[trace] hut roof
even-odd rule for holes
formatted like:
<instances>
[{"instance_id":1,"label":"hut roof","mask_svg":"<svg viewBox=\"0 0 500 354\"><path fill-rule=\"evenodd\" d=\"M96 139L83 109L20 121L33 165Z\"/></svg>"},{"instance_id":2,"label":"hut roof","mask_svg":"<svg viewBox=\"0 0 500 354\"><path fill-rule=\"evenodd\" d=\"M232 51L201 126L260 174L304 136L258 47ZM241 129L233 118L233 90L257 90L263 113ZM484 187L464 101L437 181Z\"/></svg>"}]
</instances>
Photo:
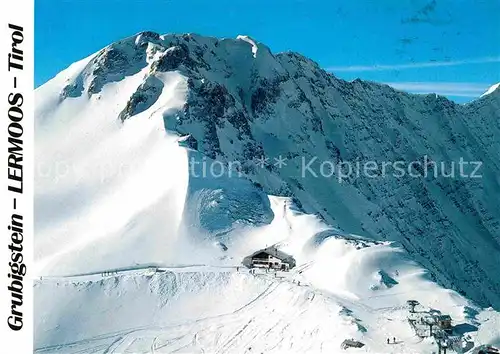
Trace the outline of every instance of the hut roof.
<instances>
[{"instance_id":1,"label":"hut roof","mask_svg":"<svg viewBox=\"0 0 500 354\"><path fill-rule=\"evenodd\" d=\"M271 247L266 248L255 252L250 255L252 258L258 255L263 253L271 255L283 261L286 261L290 259L293 259L293 257L271 246Z\"/></svg>"},{"instance_id":2,"label":"hut roof","mask_svg":"<svg viewBox=\"0 0 500 354\"><path fill-rule=\"evenodd\" d=\"M353 339L347 339L343 341L341 345L342 348L345 349L350 348L348 347L360 348L364 346L364 343L357 341Z\"/></svg>"}]
</instances>

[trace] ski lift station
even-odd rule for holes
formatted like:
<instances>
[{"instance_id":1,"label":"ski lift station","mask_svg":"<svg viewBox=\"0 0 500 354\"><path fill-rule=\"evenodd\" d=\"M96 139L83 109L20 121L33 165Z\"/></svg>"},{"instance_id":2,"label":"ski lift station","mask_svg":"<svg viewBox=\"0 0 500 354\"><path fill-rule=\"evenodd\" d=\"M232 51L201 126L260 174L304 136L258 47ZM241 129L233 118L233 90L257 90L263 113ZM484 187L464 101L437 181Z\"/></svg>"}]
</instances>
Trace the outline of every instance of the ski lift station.
<instances>
[{"instance_id":1,"label":"ski lift station","mask_svg":"<svg viewBox=\"0 0 500 354\"><path fill-rule=\"evenodd\" d=\"M437 316L436 317L436 321L439 328L446 331L450 331L452 328L452 319L450 315L445 314L441 314Z\"/></svg>"},{"instance_id":2,"label":"ski lift station","mask_svg":"<svg viewBox=\"0 0 500 354\"><path fill-rule=\"evenodd\" d=\"M279 250L274 247L269 247L264 249L259 250L248 256L244 258L242 264L249 268L264 268L285 271L287 271L292 268L296 265L295 259L291 256Z\"/></svg>"}]
</instances>

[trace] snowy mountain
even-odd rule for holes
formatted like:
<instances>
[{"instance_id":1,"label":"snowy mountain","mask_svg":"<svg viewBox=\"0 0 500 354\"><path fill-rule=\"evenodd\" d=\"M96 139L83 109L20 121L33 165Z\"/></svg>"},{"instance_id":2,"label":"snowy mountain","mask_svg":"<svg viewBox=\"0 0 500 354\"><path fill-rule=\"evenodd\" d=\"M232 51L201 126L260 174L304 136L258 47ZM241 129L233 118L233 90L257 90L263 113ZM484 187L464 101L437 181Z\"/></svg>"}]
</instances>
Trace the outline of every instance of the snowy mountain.
<instances>
[{"instance_id":1,"label":"snowy mountain","mask_svg":"<svg viewBox=\"0 0 500 354\"><path fill-rule=\"evenodd\" d=\"M366 344L362 350L377 352L428 352L437 348L433 338L419 338L408 324L407 299L417 299L426 311L436 309L451 315L457 325L471 326L468 350L483 344L500 344L500 276L500 109L500 94L498 89L469 104L459 105L437 95L412 95L378 83L340 80L297 52L273 54L266 46L247 36L224 40L190 34L161 36L150 31L117 42L69 67L36 91L36 157L38 161L35 202L36 219L35 260L39 279L35 285L35 344L38 352L248 352L338 352L343 339L355 338ZM481 178L430 176L417 178L407 175L348 176L330 169L336 164L394 161L456 164L461 159L481 162ZM293 256L298 265L289 272L252 274L241 268L242 258L271 245ZM395 336L403 340L391 346L384 339ZM423 172L422 164L413 171Z\"/></svg>"},{"instance_id":2,"label":"snowy mountain","mask_svg":"<svg viewBox=\"0 0 500 354\"><path fill-rule=\"evenodd\" d=\"M492 93L496 91L497 91L500 86L500 83L499 83L492 85L485 93L480 96L483 97Z\"/></svg>"}]
</instances>

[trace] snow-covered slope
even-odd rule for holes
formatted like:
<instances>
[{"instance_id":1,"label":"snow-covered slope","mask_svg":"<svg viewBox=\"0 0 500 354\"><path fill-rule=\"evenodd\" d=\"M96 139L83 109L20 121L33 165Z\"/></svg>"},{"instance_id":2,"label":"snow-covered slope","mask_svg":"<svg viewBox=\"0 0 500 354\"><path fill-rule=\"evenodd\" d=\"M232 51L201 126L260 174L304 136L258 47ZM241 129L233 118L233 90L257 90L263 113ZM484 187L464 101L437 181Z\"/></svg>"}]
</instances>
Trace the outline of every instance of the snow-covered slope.
<instances>
[{"instance_id":1,"label":"snow-covered slope","mask_svg":"<svg viewBox=\"0 0 500 354\"><path fill-rule=\"evenodd\" d=\"M410 95L380 84L342 81L320 69L315 63L295 53L272 54L266 46L246 36L223 40L195 35L164 35L145 32L113 44L68 68L36 91L36 136L37 170L35 204L36 218L35 259L37 272L35 341L38 352L198 352L337 351L344 338L359 338L373 352L426 352L435 347L430 339L418 339L407 324L406 299L415 298L427 309L433 308L451 314L456 324L475 326L470 342L475 345L499 342L498 313L486 306L500 307L500 204L500 155L499 90L463 107L436 95ZM301 176L302 159L341 161L413 161L427 155L434 161L465 159L483 162L482 179L424 178L347 178L339 184L336 177ZM272 244L295 257L298 266L290 273L251 275L237 267L245 256ZM395 336L404 341L389 347L384 338ZM276 167L273 158L286 157L286 165Z\"/></svg>"},{"instance_id":2,"label":"snow-covered slope","mask_svg":"<svg viewBox=\"0 0 500 354\"><path fill-rule=\"evenodd\" d=\"M481 97L483 97L492 93L497 90L500 86L500 83L499 83L492 85L486 92L481 95Z\"/></svg>"},{"instance_id":3,"label":"snow-covered slope","mask_svg":"<svg viewBox=\"0 0 500 354\"><path fill-rule=\"evenodd\" d=\"M500 344L498 333L499 314L491 309L483 310L454 292L441 288L431 281L427 272L410 260L402 249L393 244L374 242L326 228L317 218L294 210L288 198L270 197L270 205L275 217L269 225L259 227L245 235L254 248L279 240L279 246L296 257L299 265L290 272L267 273L262 271L252 275L241 266L237 268L238 260L246 254L244 247L227 252L236 259L212 261L212 265L144 266L127 267L106 272L41 277L35 284L36 301L35 343L38 353L127 353L218 352L222 353L279 352L304 353L328 352L338 353L343 339L354 338L364 343L363 352L388 353L432 352L436 347L435 340L419 338L408 324L407 300L414 297L420 301L419 311L438 310L453 316L454 324L468 332L467 345L471 348L484 344ZM386 345L387 337L397 337L397 344Z\"/></svg>"}]
</instances>

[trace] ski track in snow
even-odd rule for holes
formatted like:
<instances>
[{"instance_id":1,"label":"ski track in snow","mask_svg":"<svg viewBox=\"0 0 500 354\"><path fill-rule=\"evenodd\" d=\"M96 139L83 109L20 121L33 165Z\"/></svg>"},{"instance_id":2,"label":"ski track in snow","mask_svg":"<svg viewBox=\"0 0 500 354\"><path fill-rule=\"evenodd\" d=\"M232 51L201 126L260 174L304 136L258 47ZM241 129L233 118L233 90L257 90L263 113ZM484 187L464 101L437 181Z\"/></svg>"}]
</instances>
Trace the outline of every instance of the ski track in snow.
<instances>
[{"instance_id":1,"label":"ski track in snow","mask_svg":"<svg viewBox=\"0 0 500 354\"><path fill-rule=\"evenodd\" d=\"M95 353L99 352L111 354L132 353L213 353L290 352L331 352L336 348L341 337L318 336L314 335L324 323L320 321L299 328L301 332L291 338L286 329L302 322L308 311L315 311L316 304L324 302L335 309L348 308L352 318L371 318L376 319L374 323L363 323L367 331L384 340L397 334L398 344L391 344L388 349L371 338L365 338L364 342L372 349L377 348L382 352L411 353L422 344L423 339L415 337L405 320L407 306L390 306L374 308L363 302L370 302L370 298L354 301L316 289L308 284L297 285L296 280L308 265L307 264L288 273L279 273L279 278L272 273L261 272L251 276L247 270L236 272L235 267L193 266L162 268L156 268L157 274L161 276L165 272L221 272L264 279L268 285L253 299L232 311L167 326L144 326L101 335L70 343L37 348L35 353ZM40 282L75 283L100 279L101 274L57 277L42 278ZM109 277L126 277L130 278L151 276L150 268L121 270ZM280 307L276 305L283 297L288 292L287 303ZM307 348L300 346L300 340L312 346ZM302 338L309 335L314 345ZM402 331L399 326L405 326L406 330ZM213 342L206 343L209 337ZM269 346L261 344L270 342Z\"/></svg>"},{"instance_id":2,"label":"ski track in snow","mask_svg":"<svg viewBox=\"0 0 500 354\"><path fill-rule=\"evenodd\" d=\"M265 274L257 274L258 277L265 277L272 282L267 288L254 299L232 312L200 319L187 323L175 326L144 328L137 328L88 339L74 343L37 349L36 352L42 353L46 352L91 353L96 349L102 349L103 345L95 345L94 342L106 339L111 339L112 343L104 353L125 353L134 341L147 338L152 338L152 342L144 345L141 350L152 348L152 353L167 352L171 353L186 349L191 343L181 345L187 336L191 336L195 338L198 333L213 324L224 325L231 322L230 328L236 328L236 332L229 335L230 336L214 353L230 353L250 347L253 339L263 340L265 334L271 331L273 327L262 327L244 346L234 346L234 342L239 341L241 335L260 313L255 314L253 310L262 306L266 299L272 297L277 288L285 284L290 285L289 280L282 281ZM292 314L286 317L288 324L292 321L307 309L297 306L290 306ZM334 298L341 303L373 312L368 306L361 306L332 295L327 297ZM153 347L154 342L164 334L169 332L168 336L170 344L166 344L161 347ZM50 281L64 281L77 282L81 276L68 276L64 277L50 277ZM322 293L303 285L312 296L308 295L307 299L313 303L316 294ZM82 345L90 347L86 349L76 349L71 352L71 347ZM171 338L172 334L183 330L187 333ZM124 270L119 273L127 274L138 270ZM200 270L199 266L185 267L191 270ZM215 266L211 271L219 271ZM276 323L280 323L283 319L278 319ZM166 351L157 351L162 348ZM264 333L263 337L258 335ZM138 275L142 275L139 270ZM176 268L168 268L171 270Z\"/></svg>"}]
</instances>

